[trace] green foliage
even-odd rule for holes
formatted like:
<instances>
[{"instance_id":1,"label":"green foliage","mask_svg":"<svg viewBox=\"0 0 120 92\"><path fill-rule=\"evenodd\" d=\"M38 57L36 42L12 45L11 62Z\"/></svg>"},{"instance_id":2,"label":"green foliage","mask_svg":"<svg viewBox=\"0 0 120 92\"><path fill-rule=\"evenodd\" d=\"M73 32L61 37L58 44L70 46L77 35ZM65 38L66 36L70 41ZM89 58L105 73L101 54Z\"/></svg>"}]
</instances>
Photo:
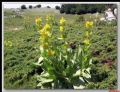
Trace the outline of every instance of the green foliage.
<instances>
[{"instance_id":1,"label":"green foliage","mask_svg":"<svg viewBox=\"0 0 120 92\"><path fill-rule=\"evenodd\" d=\"M61 52L62 51L57 51L60 52L58 55L58 56L53 57L53 59L52 60L48 59L50 58L40 57L38 63L35 64L38 65L42 67L43 68L43 72L38 76L39 84L37 85L41 87L40 88L46 89L47 88L53 88L51 89L58 88L56 89L65 88L75 88L75 89L86 83L90 77L89 72L90 63L91 61L89 56L84 56L85 51L81 51L81 47L80 47L74 52L71 48L67 53L67 55L63 53L65 52L63 50L61 54ZM48 84L49 82L49 87L48 85L46 86L45 84ZM81 84L81 82L82 80L83 84Z\"/></svg>"},{"instance_id":2,"label":"green foliage","mask_svg":"<svg viewBox=\"0 0 120 92\"><path fill-rule=\"evenodd\" d=\"M36 70L35 70L33 66L32 68L31 62L33 62L37 61L37 57L36 56L38 55L36 51L34 50L37 50L33 47L36 45L32 43L36 43L37 45L37 41L32 39L36 36L34 36L34 32L32 29L31 32L26 31L22 30L20 31L16 33L17 32L7 32L3 33L5 34L5 41L8 40L12 41L13 46L11 47L5 46L4 51L4 58L5 56L4 65L4 84L6 85L4 85L6 89L10 89L25 88L36 88L35 75ZM26 36L27 34L27 38ZM9 38L10 37L12 38ZM41 71L42 73L42 70Z\"/></svg>"},{"instance_id":3,"label":"green foliage","mask_svg":"<svg viewBox=\"0 0 120 92\"><path fill-rule=\"evenodd\" d=\"M60 13L73 14L80 14L93 13L100 12L98 13L104 12L105 8L106 10L108 6L112 8L112 7L116 5L112 4L89 4L91 5L83 4L62 4L60 11Z\"/></svg>"}]
</instances>

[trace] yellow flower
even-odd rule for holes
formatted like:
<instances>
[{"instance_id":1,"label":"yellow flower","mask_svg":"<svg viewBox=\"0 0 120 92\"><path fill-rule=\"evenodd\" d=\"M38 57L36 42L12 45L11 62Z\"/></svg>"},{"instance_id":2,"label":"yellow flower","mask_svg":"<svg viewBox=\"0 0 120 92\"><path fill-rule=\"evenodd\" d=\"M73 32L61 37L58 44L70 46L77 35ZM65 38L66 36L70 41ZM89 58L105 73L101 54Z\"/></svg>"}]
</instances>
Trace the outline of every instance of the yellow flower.
<instances>
[{"instance_id":1,"label":"yellow flower","mask_svg":"<svg viewBox=\"0 0 120 92\"><path fill-rule=\"evenodd\" d=\"M60 20L60 25L64 25L66 20L62 17Z\"/></svg>"},{"instance_id":2,"label":"yellow flower","mask_svg":"<svg viewBox=\"0 0 120 92\"><path fill-rule=\"evenodd\" d=\"M88 28L93 27L93 22L91 21L92 22L88 21L85 23L85 27Z\"/></svg>"},{"instance_id":3,"label":"yellow flower","mask_svg":"<svg viewBox=\"0 0 120 92\"><path fill-rule=\"evenodd\" d=\"M7 43L8 46L12 47L12 43L13 42L9 41Z\"/></svg>"},{"instance_id":4,"label":"yellow flower","mask_svg":"<svg viewBox=\"0 0 120 92\"><path fill-rule=\"evenodd\" d=\"M40 35L44 30L45 32L44 28L40 29L39 31Z\"/></svg>"},{"instance_id":5,"label":"yellow flower","mask_svg":"<svg viewBox=\"0 0 120 92\"><path fill-rule=\"evenodd\" d=\"M90 40L89 39L85 39L83 42L87 45L91 44L90 43Z\"/></svg>"},{"instance_id":6,"label":"yellow flower","mask_svg":"<svg viewBox=\"0 0 120 92\"><path fill-rule=\"evenodd\" d=\"M45 49L47 49L49 45L48 43L43 43L41 46Z\"/></svg>"},{"instance_id":7,"label":"yellow flower","mask_svg":"<svg viewBox=\"0 0 120 92\"><path fill-rule=\"evenodd\" d=\"M35 19L36 25L40 25L42 21L42 19L43 18L39 17Z\"/></svg>"},{"instance_id":8,"label":"yellow flower","mask_svg":"<svg viewBox=\"0 0 120 92\"><path fill-rule=\"evenodd\" d=\"M55 53L56 52L52 50L48 50L48 56L53 56Z\"/></svg>"},{"instance_id":9,"label":"yellow flower","mask_svg":"<svg viewBox=\"0 0 120 92\"><path fill-rule=\"evenodd\" d=\"M90 32L90 35L92 35L92 32Z\"/></svg>"},{"instance_id":10,"label":"yellow flower","mask_svg":"<svg viewBox=\"0 0 120 92\"><path fill-rule=\"evenodd\" d=\"M48 37L42 36L41 35L39 39L40 41L40 42L44 43L47 38Z\"/></svg>"},{"instance_id":11,"label":"yellow flower","mask_svg":"<svg viewBox=\"0 0 120 92\"><path fill-rule=\"evenodd\" d=\"M64 27L62 26L60 26L60 31L63 32L64 31Z\"/></svg>"},{"instance_id":12,"label":"yellow flower","mask_svg":"<svg viewBox=\"0 0 120 92\"><path fill-rule=\"evenodd\" d=\"M69 44L66 42L63 46L65 49L69 47Z\"/></svg>"},{"instance_id":13,"label":"yellow flower","mask_svg":"<svg viewBox=\"0 0 120 92\"><path fill-rule=\"evenodd\" d=\"M41 34L41 36L48 37L49 36L50 38L50 34L51 35L49 31L42 31Z\"/></svg>"},{"instance_id":14,"label":"yellow flower","mask_svg":"<svg viewBox=\"0 0 120 92\"><path fill-rule=\"evenodd\" d=\"M44 27L44 28L46 31L50 31L51 28L49 24L46 24Z\"/></svg>"}]
</instances>

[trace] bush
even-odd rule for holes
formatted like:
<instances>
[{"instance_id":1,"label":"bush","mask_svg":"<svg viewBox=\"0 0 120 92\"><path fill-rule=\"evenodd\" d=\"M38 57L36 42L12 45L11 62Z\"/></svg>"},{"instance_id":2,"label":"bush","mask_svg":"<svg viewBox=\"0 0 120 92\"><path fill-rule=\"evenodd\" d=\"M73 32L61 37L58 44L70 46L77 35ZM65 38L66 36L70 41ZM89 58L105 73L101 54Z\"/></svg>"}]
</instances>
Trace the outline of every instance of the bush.
<instances>
[{"instance_id":1,"label":"bush","mask_svg":"<svg viewBox=\"0 0 120 92\"><path fill-rule=\"evenodd\" d=\"M21 8L22 9L27 9L26 5L22 5Z\"/></svg>"},{"instance_id":2,"label":"bush","mask_svg":"<svg viewBox=\"0 0 120 92\"><path fill-rule=\"evenodd\" d=\"M36 5L36 8L41 8L41 7L40 3L39 5Z\"/></svg>"},{"instance_id":3,"label":"bush","mask_svg":"<svg viewBox=\"0 0 120 92\"><path fill-rule=\"evenodd\" d=\"M52 8L49 6L47 6L47 8Z\"/></svg>"},{"instance_id":4,"label":"bush","mask_svg":"<svg viewBox=\"0 0 120 92\"><path fill-rule=\"evenodd\" d=\"M30 4L29 9L32 9L32 5L31 6Z\"/></svg>"},{"instance_id":5,"label":"bush","mask_svg":"<svg viewBox=\"0 0 120 92\"><path fill-rule=\"evenodd\" d=\"M57 10L60 10L60 6L55 6L56 11Z\"/></svg>"}]
</instances>

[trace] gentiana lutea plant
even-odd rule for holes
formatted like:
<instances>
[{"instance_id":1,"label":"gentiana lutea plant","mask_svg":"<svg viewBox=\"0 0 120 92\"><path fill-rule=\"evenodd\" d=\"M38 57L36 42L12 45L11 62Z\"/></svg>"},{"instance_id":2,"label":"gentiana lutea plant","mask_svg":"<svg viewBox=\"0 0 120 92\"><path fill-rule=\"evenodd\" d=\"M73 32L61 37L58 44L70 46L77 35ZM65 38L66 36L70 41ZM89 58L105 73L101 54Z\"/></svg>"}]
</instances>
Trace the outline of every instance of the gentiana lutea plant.
<instances>
[{"instance_id":1,"label":"gentiana lutea plant","mask_svg":"<svg viewBox=\"0 0 120 92\"><path fill-rule=\"evenodd\" d=\"M53 34L54 34L53 29L53 25L51 25L51 18L52 17L48 16L46 17L46 21L44 25L42 25L42 18L40 18L40 17L36 19L36 24L39 34L40 52L40 56L37 63L34 64L42 68L43 72L39 75L38 74L37 79L39 82L37 86L38 86L42 89L82 89L84 88L86 83L89 83L89 79L91 78L90 72L92 59L90 54L89 51L91 44L90 36L92 35L92 30L91 30L93 26L93 22L88 21L86 22L85 23L86 30L85 31L85 38L83 42L84 44L84 46L79 45L74 50L69 44L69 42L65 41L66 34L65 33L66 26L66 21L64 17L63 17L60 19L58 29L60 30L56 30L59 32L59 36L58 36L55 38ZM63 44L59 45L57 45L53 44L53 40L56 39L63 41Z\"/></svg>"}]
</instances>

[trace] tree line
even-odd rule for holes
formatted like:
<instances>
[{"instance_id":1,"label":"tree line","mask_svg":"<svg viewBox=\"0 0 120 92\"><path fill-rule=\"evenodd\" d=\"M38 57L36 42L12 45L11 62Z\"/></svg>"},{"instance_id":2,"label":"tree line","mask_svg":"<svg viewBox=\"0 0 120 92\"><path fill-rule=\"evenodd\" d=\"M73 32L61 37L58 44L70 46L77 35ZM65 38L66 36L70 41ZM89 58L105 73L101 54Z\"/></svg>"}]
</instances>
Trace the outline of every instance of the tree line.
<instances>
[{"instance_id":1,"label":"tree line","mask_svg":"<svg viewBox=\"0 0 120 92\"><path fill-rule=\"evenodd\" d=\"M113 9L117 6L114 4L88 4L90 5L86 4L62 4L60 10L59 8L60 12L60 13L73 14L80 14L93 13L99 12L100 13L104 12L106 9L110 7L111 8Z\"/></svg>"},{"instance_id":2,"label":"tree line","mask_svg":"<svg viewBox=\"0 0 120 92\"><path fill-rule=\"evenodd\" d=\"M60 11L60 13L71 14L79 14L94 13L99 12L100 13L104 12L107 8L111 8L112 10L118 6L115 4L62 4L60 8L60 6L55 6L55 9ZM41 5L39 4L35 6L29 5L29 9L36 8L41 8ZM27 9L26 5L22 5L21 8L22 9ZM47 6L47 8L52 8L49 6Z\"/></svg>"},{"instance_id":3,"label":"tree line","mask_svg":"<svg viewBox=\"0 0 120 92\"><path fill-rule=\"evenodd\" d=\"M29 5L28 7L29 9L36 8L41 8L41 5L39 4L35 6ZM27 9L27 6L25 5L21 5L21 9ZM47 6L47 8L52 8L49 6Z\"/></svg>"}]
</instances>

